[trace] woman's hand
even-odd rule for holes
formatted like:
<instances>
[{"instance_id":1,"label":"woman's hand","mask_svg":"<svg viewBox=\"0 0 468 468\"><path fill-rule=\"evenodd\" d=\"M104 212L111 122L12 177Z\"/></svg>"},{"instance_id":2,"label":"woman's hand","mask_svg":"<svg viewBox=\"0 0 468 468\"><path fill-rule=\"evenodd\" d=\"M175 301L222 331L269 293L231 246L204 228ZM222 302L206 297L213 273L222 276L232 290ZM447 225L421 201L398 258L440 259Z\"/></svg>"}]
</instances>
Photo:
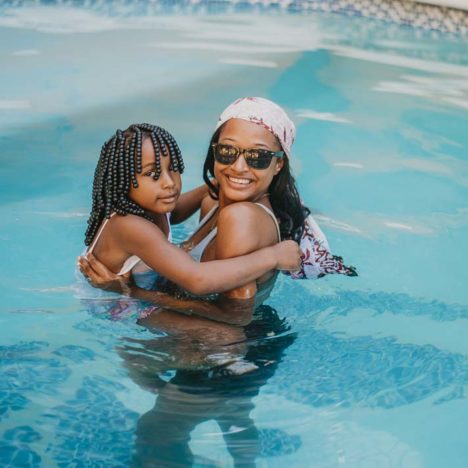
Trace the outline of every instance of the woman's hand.
<instances>
[{"instance_id":1,"label":"woman's hand","mask_svg":"<svg viewBox=\"0 0 468 468\"><path fill-rule=\"evenodd\" d=\"M123 275L118 275L112 272L104 265L99 261L89 252L87 255L78 257L78 266L81 272L92 286L98 288L126 295L130 295L131 289L134 283L130 272Z\"/></svg>"},{"instance_id":2,"label":"woman's hand","mask_svg":"<svg viewBox=\"0 0 468 468\"><path fill-rule=\"evenodd\" d=\"M301 260L303 253L300 248L297 242L291 240L287 240L279 243L271 247L273 249L275 257L277 261L276 269L280 270L284 270L293 271L298 270L301 266Z\"/></svg>"}]
</instances>

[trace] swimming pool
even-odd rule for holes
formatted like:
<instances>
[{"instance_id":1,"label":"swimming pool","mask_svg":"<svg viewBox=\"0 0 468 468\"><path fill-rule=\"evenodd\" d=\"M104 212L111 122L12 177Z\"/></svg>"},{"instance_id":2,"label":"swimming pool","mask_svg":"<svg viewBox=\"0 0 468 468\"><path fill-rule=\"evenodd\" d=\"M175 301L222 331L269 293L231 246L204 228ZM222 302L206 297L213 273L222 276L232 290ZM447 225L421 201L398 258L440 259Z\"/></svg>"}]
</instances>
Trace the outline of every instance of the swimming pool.
<instances>
[{"instance_id":1,"label":"swimming pool","mask_svg":"<svg viewBox=\"0 0 468 468\"><path fill-rule=\"evenodd\" d=\"M123 1L114 13L108 2L22 6L4 5L0 11L0 55L1 235L0 390L0 464L16 466L128 466L133 460L136 465L187 466L193 451L195 466L287 466L464 467L468 459L466 436L468 405L464 394L468 381L467 339L468 297L466 266L468 258L468 173L466 124L468 115L468 56L465 39L367 20L320 13L304 15L281 11L229 11L144 15L127 11ZM296 121L298 133L293 164L303 198L316 214L334 250L359 269L359 278L327 277L311 283L281 278L261 317L248 331L248 350L241 367L254 363L259 368L240 375L178 370L169 364L190 355L194 350L136 325L131 318L119 321L94 316L74 295L74 257L82 250L94 165L103 139L134 121L152 121L170 129L180 143L186 160L185 189L201 182L201 163L218 113L237 96L263 95L283 105ZM180 241L196 223L194 219L175 233Z\"/></svg>"}]
</instances>

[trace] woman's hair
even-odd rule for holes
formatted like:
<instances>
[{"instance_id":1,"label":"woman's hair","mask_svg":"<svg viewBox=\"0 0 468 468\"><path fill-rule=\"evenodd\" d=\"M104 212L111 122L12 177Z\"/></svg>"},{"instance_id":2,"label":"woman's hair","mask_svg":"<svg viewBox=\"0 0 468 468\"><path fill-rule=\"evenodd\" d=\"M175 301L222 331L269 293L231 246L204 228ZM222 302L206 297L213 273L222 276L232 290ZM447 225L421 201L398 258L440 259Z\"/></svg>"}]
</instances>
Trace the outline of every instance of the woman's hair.
<instances>
[{"instance_id":1,"label":"woman's hair","mask_svg":"<svg viewBox=\"0 0 468 468\"><path fill-rule=\"evenodd\" d=\"M302 235L304 222L305 218L310 214L310 210L305 206L301 202L294 177L292 176L288 159L285 155L283 166L279 173L274 176L269 188L270 200L274 212L279 221L281 239L291 239L299 241ZM213 198L218 199L218 187L211 182L210 178L214 177L214 162L213 143L217 143L223 126L216 130L212 137L203 168L203 179L210 189L210 194Z\"/></svg>"},{"instance_id":2,"label":"woman's hair","mask_svg":"<svg viewBox=\"0 0 468 468\"><path fill-rule=\"evenodd\" d=\"M159 179L161 172L161 155L170 157L170 171L183 173L184 165L180 150L173 136L163 128L149 124L133 124L123 131L117 130L113 137L106 141L102 147L98 163L95 171L92 196L92 208L85 236L85 245L91 244L104 218L109 218L115 212L121 215L132 214L151 220L144 210L128 196L131 185L136 189L138 185L136 174L142 172L142 144L145 139L151 138L155 154L155 163L156 169L154 179Z\"/></svg>"}]
</instances>

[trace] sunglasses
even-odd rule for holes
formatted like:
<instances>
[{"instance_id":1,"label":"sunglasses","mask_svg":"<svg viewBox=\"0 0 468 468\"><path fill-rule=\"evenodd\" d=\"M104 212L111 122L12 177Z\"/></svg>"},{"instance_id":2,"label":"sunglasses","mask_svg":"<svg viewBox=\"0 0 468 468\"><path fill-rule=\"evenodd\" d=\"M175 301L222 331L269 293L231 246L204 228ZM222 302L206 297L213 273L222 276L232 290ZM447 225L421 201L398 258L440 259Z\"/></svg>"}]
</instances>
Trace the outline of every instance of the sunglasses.
<instances>
[{"instance_id":1,"label":"sunglasses","mask_svg":"<svg viewBox=\"0 0 468 468\"><path fill-rule=\"evenodd\" d=\"M248 166L254 169L266 169L270 166L272 158L275 157L281 158L285 156L283 151L271 151L257 148L243 149L227 144L214 143L212 146L215 160L219 163L225 165L232 165L242 153Z\"/></svg>"}]
</instances>

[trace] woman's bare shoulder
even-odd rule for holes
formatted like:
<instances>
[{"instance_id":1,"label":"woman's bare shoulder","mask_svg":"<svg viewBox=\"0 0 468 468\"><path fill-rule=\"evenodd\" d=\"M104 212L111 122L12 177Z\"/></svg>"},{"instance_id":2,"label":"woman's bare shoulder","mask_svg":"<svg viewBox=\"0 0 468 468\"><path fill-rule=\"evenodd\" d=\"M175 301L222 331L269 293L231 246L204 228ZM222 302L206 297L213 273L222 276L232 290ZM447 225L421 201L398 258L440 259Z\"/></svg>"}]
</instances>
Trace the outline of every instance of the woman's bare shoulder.
<instances>
[{"instance_id":1,"label":"woman's bare shoulder","mask_svg":"<svg viewBox=\"0 0 468 468\"><path fill-rule=\"evenodd\" d=\"M246 223L253 223L257 224L265 219L271 219L271 216L262 208L253 202L244 201L246 202L237 202L226 206L220 211L218 223L221 222L231 223L239 221L243 221Z\"/></svg>"},{"instance_id":2,"label":"woman's bare shoulder","mask_svg":"<svg viewBox=\"0 0 468 468\"><path fill-rule=\"evenodd\" d=\"M220 212L217 223L218 231L218 235L228 243L240 243L248 248L249 251L277 242L277 233L275 224L270 215L262 208L252 202L238 202L224 207Z\"/></svg>"}]
</instances>

